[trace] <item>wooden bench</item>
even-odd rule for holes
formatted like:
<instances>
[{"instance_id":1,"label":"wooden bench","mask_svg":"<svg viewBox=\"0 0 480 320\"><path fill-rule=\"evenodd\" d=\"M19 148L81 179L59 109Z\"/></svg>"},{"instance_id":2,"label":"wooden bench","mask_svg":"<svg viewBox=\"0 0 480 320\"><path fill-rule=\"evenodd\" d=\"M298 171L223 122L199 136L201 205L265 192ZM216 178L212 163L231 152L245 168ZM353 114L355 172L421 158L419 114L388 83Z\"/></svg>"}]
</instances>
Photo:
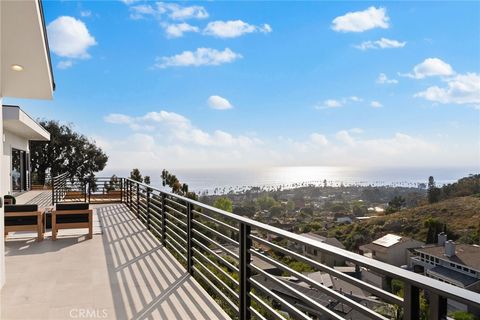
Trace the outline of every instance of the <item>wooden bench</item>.
<instances>
[{"instance_id":1,"label":"wooden bench","mask_svg":"<svg viewBox=\"0 0 480 320\"><path fill-rule=\"evenodd\" d=\"M32 231L37 232L37 240L41 242L44 238L44 230L43 226L44 210L38 210L38 205L5 205L4 224L4 232L6 237L9 232L22 231Z\"/></svg>"},{"instance_id":2,"label":"wooden bench","mask_svg":"<svg viewBox=\"0 0 480 320\"><path fill-rule=\"evenodd\" d=\"M55 208L52 212L52 240L57 240L58 231L62 229L67 229L88 228L88 239L92 239L93 233L93 210L89 209L89 203L58 203Z\"/></svg>"}]
</instances>

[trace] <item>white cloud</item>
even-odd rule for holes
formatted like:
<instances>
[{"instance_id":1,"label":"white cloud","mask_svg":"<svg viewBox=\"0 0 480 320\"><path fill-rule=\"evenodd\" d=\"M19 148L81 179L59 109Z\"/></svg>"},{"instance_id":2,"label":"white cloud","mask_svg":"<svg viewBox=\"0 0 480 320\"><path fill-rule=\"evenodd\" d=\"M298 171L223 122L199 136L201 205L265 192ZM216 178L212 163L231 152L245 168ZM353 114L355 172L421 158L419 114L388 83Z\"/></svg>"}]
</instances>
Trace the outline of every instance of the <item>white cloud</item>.
<instances>
[{"instance_id":1,"label":"white cloud","mask_svg":"<svg viewBox=\"0 0 480 320\"><path fill-rule=\"evenodd\" d=\"M141 0L119 0L121 1L127 5L133 4L134 3L139 1Z\"/></svg>"},{"instance_id":2,"label":"white cloud","mask_svg":"<svg viewBox=\"0 0 480 320\"><path fill-rule=\"evenodd\" d=\"M336 17L332 22L332 30L340 32L361 32L372 29L377 28L381 28L385 29L389 27L389 18L386 13L386 8L376 8L372 6L367 9L363 11L349 12L345 15Z\"/></svg>"},{"instance_id":3,"label":"white cloud","mask_svg":"<svg viewBox=\"0 0 480 320\"><path fill-rule=\"evenodd\" d=\"M80 16L83 17L90 17L92 16L92 12L89 10L84 10L80 11Z\"/></svg>"},{"instance_id":4,"label":"white cloud","mask_svg":"<svg viewBox=\"0 0 480 320\"><path fill-rule=\"evenodd\" d=\"M162 110L158 112L151 112L139 117L133 117L122 114L110 114L104 117L104 121L110 123L123 125L127 125L133 130L137 132L142 131L156 132L163 140L167 139L169 143L183 145L206 146L210 147L221 148L233 146L243 148L248 148L256 145L261 144L261 140L243 135L236 136L221 130L216 130L211 133L205 131L194 126L189 119L179 114Z\"/></svg>"},{"instance_id":5,"label":"white cloud","mask_svg":"<svg viewBox=\"0 0 480 320\"><path fill-rule=\"evenodd\" d=\"M337 133L335 136L337 140L348 145L353 145L355 144L355 140L354 139L347 130L342 130L338 132Z\"/></svg>"},{"instance_id":6,"label":"white cloud","mask_svg":"<svg viewBox=\"0 0 480 320\"><path fill-rule=\"evenodd\" d=\"M326 99L321 105L317 106L316 105L316 109L323 109L338 108L343 106L343 102L333 99Z\"/></svg>"},{"instance_id":7,"label":"white cloud","mask_svg":"<svg viewBox=\"0 0 480 320\"><path fill-rule=\"evenodd\" d=\"M63 70L66 69L67 69L73 66L73 61L71 60L64 60L60 61L57 65L58 68Z\"/></svg>"},{"instance_id":8,"label":"white cloud","mask_svg":"<svg viewBox=\"0 0 480 320\"><path fill-rule=\"evenodd\" d=\"M430 101L446 104L465 104L480 105L480 78L479 74L473 73L468 73L466 74L460 74L452 78L446 79L444 80L448 86L444 87L432 86L423 91L415 94L415 97L420 97Z\"/></svg>"},{"instance_id":9,"label":"white cloud","mask_svg":"<svg viewBox=\"0 0 480 320\"><path fill-rule=\"evenodd\" d=\"M172 38L176 38L181 37L187 32L199 32L199 28L195 26L190 25L187 23L181 23L177 24L169 24L165 26L165 30L167 37Z\"/></svg>"},{"instance_id":10,"label":"white cloud","mask_svg":"<svg viewBox=\"0 0 480 320\"><path fill-rule=\"evenodd\" d=\"M61 16L48 24L47 28L50 47L53 53L61 57L86 59L90 57L88 50L90 47L97 44L95 38L91 36L85 24L80 20L67 16Z\"/></svg>"},{"instance_id":11,"label":"white cloud","mask_svg":"<svg viewBox=\"0 0 480 320\"><path fill-rule=\"evenodd\" d=\"M377 83L382 84L397 84L398 82L398 80L394 79L389 79L385 73L380 73L376 81Z\"/></svg>"},{"instance_id":12,"label":"white cloud","mask_svg":"<svg viewBox=\"0 0 480 320\"><path fill-rule=\"evenodd\" d=\"M417 79L422 79L426 77L437 76L450 76L454 74L454 70L449 64L438 58L427 58L421 63L417 65L413 68L413 73L401 74L400 75L409 77Z\"/></svg>"},{"instance_id":13,"label":"white cloud","mask_svg":"<svg viewBox=\"0 0 480 320\"><path fill-rule=\"evenodd\" d=\"M104 117L104 121L108 123L119 124L129 124L133 122L133 118L132 118L129 116L122 114L113 113Z\"/></svg>"},{"instance_id":14,"label":"white cloud","mask_svg":"<svg viewBox=\"0 0 480 320\"><path fill-rule=\"evenodd\" d=\"M354 102L359 102L363 101L363 99L356 96L351 96L349 99Z\"/></svg>"},{"instance_id":15,"label":"white cloud","mask_svg":"<svg viewBox=\"0 0 480 320\"><path fill-rule=\"evenodd\" d=\"M231 20L229 21L214 21L208 23L204 30L204 34L213 36L221 38L233 38L241 36L248 33L258 32L267 33L271 32L272 28L267 24L261 26L257 26L249 24L241 20Z\"/></svg>"},{"instance_id":16,"label":"white cloud","mask_svg":"<svg viewBox=\"0 0 480 320\"><path fill-rule=\"evenodd\" d=\"M213 109L220 110L225 110L233 108L232 104L226 99L220 96L216 95L211 95L207 100L208 105Z\"/></svg>"},{"instance_id":17,"label":"white cloud","mask_svg":"<svg viewBox=\"0 0 480 320\"><path fill-rule=\"evenodd\" d=\"M372 101L371 100L370 106L374 108L379 108L383 107L383 103L382 105L379 101L374 101L376 100Z\"/></svg>"},{"instance_id":18,"label":"white cloud","mask_svg":"<svg viewBox=\"0 0 480 320\"><path fill-rule=\"evenodd\" d=\"M138 5L130 7L130 18L136 20L144 18L147 16L155 16L159 17L157 11L150 5Z\"/></svg>"},{"instance_id":19,"label":"white cloud","mask_svg":"<svg viewBox=\"0 0 480 320\"><path fill-rule=\"evenodd\" d=\"M193 19L191 18L198 19L203 19L208 18L209 15L205 8L201 6L182 6L175 3L170 3L158 2L157 5L158 10L161 11L167 12L169 17L172 19L178 20Z\"/></svg>"},{"instance_id":20,"label":"white cloud","mask_svg":"<svg viewBox=\"0 0 480 320\"><path fill-rule=\"evenodd\" d=\"M325 146L328 144L328 140L326 136L322 134L316 133L312 133L310 136L310 140L315 144L321 146Z\"/></svg>"},{"instance_id":21,"label":"white cloud","mask_svg":"<svg viewBox=\"0 0 480 320\"><path fill-rule=\"evenodd\" d=\"M161 19L165 16L173 20L201 19L206 19L209 15L205 8L201 6L182 6L176 3L157 2L155 5L143 4L130 7L131 15L130 13L130 18L135 19L140 19L145 18L149 16L153 17L157 19Z\"/></svg>"},{"instance_id":22,"label":"white cloud","mask_svg":"<svg viewBox=\"0 0 480 320\"><path fill-rule=\"evenodd\" d=\"M398 48L403 48L406 44L406 42L401 42L397 40L390 39L384 38L379 39L381 40L371 41L365 41L363 42L359 45L355 45L355 48L362 50L373 49L377 49Z\"/></svg>"},{"instance_id":23,"label":"white cloud","mask_svg":"<svg viewBox=\"0 0 480 320\"><path fill-rule=\"evenodd\" d=\"M154 66L156 68L195 66L203 66L207 65L212 66L217 66L223 64L230 63L238 59L242 58L242 55L235 52L228 48L221 51L209 48L199 48L195 51L185 51L179 54L173 56L157 57Z\"/></svg>"},{"instance_id":24,"label":"white cloud","mask_svg":"<svg viewBox=\"0 0 480 320\"><path fill-rule=\"evenodd\" d=\"M344 106L352 102L361 102L364 100L363 99L357 96L349 96L351 97L346 97L339 99L329 99L325 100L321 103L315 106L315 109L321 110L324 109L339 108Z\"/></svg>"}]
</instances>

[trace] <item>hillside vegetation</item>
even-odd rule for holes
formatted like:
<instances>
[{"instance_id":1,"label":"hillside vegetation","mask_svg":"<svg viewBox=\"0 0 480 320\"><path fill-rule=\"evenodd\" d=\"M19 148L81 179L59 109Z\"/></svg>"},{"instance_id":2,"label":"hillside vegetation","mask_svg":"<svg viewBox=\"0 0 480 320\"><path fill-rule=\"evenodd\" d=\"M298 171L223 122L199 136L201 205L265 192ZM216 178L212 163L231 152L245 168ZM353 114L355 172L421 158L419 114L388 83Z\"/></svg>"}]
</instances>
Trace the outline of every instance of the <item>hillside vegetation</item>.
<instances>
[{"instance_id":1,"label":"hillside vegetation","mask_svg":"<svg viewBox=\"0 0 480 320\"><path fill-rule=\"evenodd\" d=\"M425 242L432 242L432 235L435 239L435 234L441 231L446 231L449 238L461 243L476 244L480 244L480 195L477 194L468 196L451 198L431 204L424 204L414 208L404 209L395 213L348 225L340 226L330 230L329 234L336 237L346 245L350 250L356 250L360 245L368 243L388 233L393 233L410 237Z\"/></svg>"}]
</instances>

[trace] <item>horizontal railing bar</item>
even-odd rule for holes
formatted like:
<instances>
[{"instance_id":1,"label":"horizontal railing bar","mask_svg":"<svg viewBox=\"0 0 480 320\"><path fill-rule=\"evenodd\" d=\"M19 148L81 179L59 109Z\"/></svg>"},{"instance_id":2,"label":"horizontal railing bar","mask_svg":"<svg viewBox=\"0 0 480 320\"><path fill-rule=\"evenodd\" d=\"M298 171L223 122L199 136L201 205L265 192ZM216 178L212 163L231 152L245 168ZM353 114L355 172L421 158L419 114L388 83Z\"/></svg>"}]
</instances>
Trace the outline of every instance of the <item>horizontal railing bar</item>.
<instances>
[{"instance_id":1,"label":"horizontal railing bar","mask_svg":"<svg viewBox=\"0 0 480 320\"><path fill-rule=\"evenodd\" d=\"M171 214L167 212L165 212L166 216L173 219L175 221L180 224L186 228L187 227L186 223L182 221L176 217Z\"/></svg>"},{"instance_id":2,"label":"horizontal railing bar","mask_svg":"<svg viewBox=\"0 0 480 320\"><path fill-rule=\"evenodd\" d=\"M168 220L165 220L167 224L166 223L166 227L171 226L169 227L174 227L174 228L182 233L183 233L183 234L186 240L187 232L176 225L172 222Z\"/></svg>"},{"instance_id":3,"label":"horizontal railing bar","mask_svg":"<svg viewBox=\"0 0 480 320\"><path fill-rule=\"evenodd\" d=\"M277 319L284 320L288 320L284 317L274 309L267 303L261 299L261 298L254 294L255 293L250 292L249 294L252 299L259 304L264 308L272 315Z\"/></svg>"},{"instance_id":4,"label":"horizontal railing bar","mask_svg":"<svg viewBox=\"0 0 480 320\"><path fill-rule=\"evenodd\" d=\"M150 201L150 205L154 208L159 212L161 212L162 211L161 206L161 204L159 204L151 198Z\"/></svg>"},{"instance_id":5,"label":"horizontal railing bar","mask_svg":"<svg viewBox=\"0 0 480 320\"><path fill-rule=\"evenodd\" d=\"M290 312L294 314L295 316L305 320L311 320L311 318L291 304L269 289L264 286L260 283L254 279L251 278L249 281L253 286L267 295L281 303L282 306Z\"/></svg>"},{"instance_id":6,"label":"horizontal railing bar","mask_svg":"<svg viewBox=\"0 0 480 320\"><path fill-rule=\"evenodd\" d=\"M252 255L256 256L266 262L271 264L292 275L302 280L318 290L346 304L353 309L363 314L372 319L389 320L370 309L365 306L360 304L344 295L315 281L301 273L294 270L271 258L260 253L255 250L249 250Z\"/></svg>"},{"instance_id":7,"label":"horizontal railing bar","mask_svg":"<svg viewBox=\"0 0 480 320\"><path fill-rule=\"evenodd\" d=\"M181 204L176 201L173 200L169 198L165 198L165 200L171 203L179 206L186 210L187 209L185 205Z\"/></svg>"},{"instance_id":8,"label":"horizontal railing bar","mask_svg":"<svg viewBox=\"0 0 480 320\"><path fill-rule=\"evenodd\" d=\"M193 220L193 223L211 232L221 238L237 246L239 246L239 242L219 232L218 231L211 228L196 220Z\"/></svg>"},{"instance_id":9,"label":"horizontal railing bar","mask_svg":"<svg viewBox=\"0 0 480 320\"><path fill-rule=\"evenodd\" d=\"M196 244L200 246L200 247L208 252L213 255L220 261L228 268L238 273L239 271L239 269L235 266L216 253L212 250L194 238L192 238L192 241Z\"/></svg>"},{"instance_id":10,"label":"horizontal railing bar","mask_svg":"<svg viewBox=\"0 0 480 320\"><path fill-rule=\"evenodd\" d=\"M186 214L181 212L182 211L179 211L175 209L168 205L165 205L165 208L174 212L178 214L184 218L186 219Z\"/></svg>"},{"instance_id":11,"label":"horizontal railing bar","mask_svg":"<svg viewBox=\"0 0 480 320\"><path fill-rule=\"evenodd\" d=\"M203 280L227 303L232 310L233 311L237 313L238 313L238 306L231 302L229 298L210 281L196 266L193 266L193 270L199 275L200 275Z\"/></svg>"},{"instance_id":12,"label":"horizontal railing bar","mask_svg":"<svg viewBox=\"0 0 480 320\"><path fill-rule=\"evenodd\" d=\"M210 265L214 267L225 276L233 283L237 286L239 286L239 282L235 279L227 272L224 270L216 263L210 259L197 249L196 248L192 248L192 250L202 258L206 262Z\"/></svg>"},{"instance_id":13,"label":"horizontal railing bar","mask_svg":"<svg viewBox=\"0 0 480 320\"><path fill-rule=\"evenodd\" d=\"M223 251L231 256L236 259L239 260L239 255L230 250L225 247L216 241L206 236L197 230L196 229L192 229L193 233L199 236L205 240L219 248Z\"/></svg>"},{"instance_id":14,"label":"horizontal railing bar","mask_svg":"<svg viewBox=\"0 0 480 320\"><path fill-rule=\"evenodd\" d=\"M252 312L256 318L260 319L261 320L267 320L264 316L260 314L260 312L255 309L251 307L249 307L250 312Z\"/></svg>"},{"instance_id":15,"label":"horizontal railing bar","mask_svg":"<svg viewBox=\"0 0 480 320\"><path fill-rule=\"evenodd\" d=\"M338 278L355 285L369 292L374 294L383 299L387 301L398 305L403 306L403 299L392 293L385 291L370 284L348 275L335 269L320 263L314 260L307 257L275 244L266 240L256 236L250 235L251 239L266 245L275 250L294 257L318 269Z\"/></svg>"},{"instance_id":16,"label":"horizontal railing bar","mask_svg":"<svg viewBox=\"0 0 480 320\"><path fill-rule=\"evenodd\" d=\"M238 293L236 292L231 288L223 281L211 271L211 270L195 257L193 257L194 262L198 263L206 272L214 278L217 283L218 283L227 291L237 300L238 300Z\"/></svg>"},{"instance_id":17,"label":"horizontal railing bar","mask_svg":"<svg viewBox=\"0 0 480 320\"><path fill-rule=\"evenodd\" d=\"M184 246L188 245L187 244L187 241L184 239L179 235L172 230L169 226L165 226L167 231L172 233L168 234L170 237L171 239L172 234L176 236L176 237L178 237L176 238L181 240ZM184 249L185 251L186 253L186 249ZM180 242L179 245L181 245ZM183 250L183 247L182 248Z\"/></svg>"},{"instance_id":18,"label":"horizontal railing bar","mask_svg":"<svg viewBox=\"0 0 480 320\"><path fill-rule=\"evenodd\" d=\"M183 253L179 250L171 243L171 239L167 239L169 238L165 239L166 244L167 244L174 250L175 250L176 253L186 261L187 259L184 253Z\"/></svg>"},{"instance_id":19,"label":"horizontal railing bar","mask_svg":"<svg viewBox=\"0 0 480 320\"><path fill-rule=\"evenodd\" d=\"M158 223L153 219L150 220L151 227L156 229L157 231L161 231L162 229L161 223Z\"/></svg>"},{"instance_id":20,"label":"horizontal railing bar","mask_svg":"<svg viewBox=\"0 0 480 320\"><path fill-rule=\"evenodd\" d=\"M239 229L232 226L226 223L209 216L196 210L192 210L192 212L199 215L204 218L208 219L213 222L221 225L229 229L238 233L239 231Z\"/></svg>"},{"instance_id":21,"label":"horizontal railing bar","mask_svg":"<svg viewBox=\"0 0 480 320\"><path fill-rule=\"evenodd\" d=\"M161 239L163 239L161 232L162 231L160 231L155 228L152 228L148 231L150 231L160 238Z\"/></svg>"},{"instance_id":22,"label":"horizontal railing bar","mask_svg":"<svg viewBox=\"0 0 480 320\"><path fill-rule=\"evenodd\" d=\"M151 212L150 215L151 222L156 222L160 227L162 224L161 220L158 216L157 218L157 215L153 214L153 212Z\"/></svg>"},{"instance_id":23,"label":"horizontal railing bar","mask_svg":"<svg viewBox=\"0 0 480 320\"><path fill-rule=\"evenodd\" d=\"M326 315L330 318L339 320L343 320L343 317L340 316L333 311L322 305L305 294L292 287L288 285L284 282L278 279L274 276L268 273L254 265L251 264L250 267L260 274L274 282L282 287L287 290L301 298L303 302L307 303Z\"/></svg>"}]
</instances>

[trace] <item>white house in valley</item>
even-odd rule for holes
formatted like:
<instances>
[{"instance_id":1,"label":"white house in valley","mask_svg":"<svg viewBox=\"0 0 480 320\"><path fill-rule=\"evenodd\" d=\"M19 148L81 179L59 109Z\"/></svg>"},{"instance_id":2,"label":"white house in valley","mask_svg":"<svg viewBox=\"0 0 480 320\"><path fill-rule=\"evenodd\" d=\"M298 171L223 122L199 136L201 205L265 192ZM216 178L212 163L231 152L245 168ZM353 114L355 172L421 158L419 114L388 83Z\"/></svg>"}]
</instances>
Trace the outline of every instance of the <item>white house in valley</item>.
<instances>
[{"instance_id":1,"label":"white house in valley","mask_svg":"<svg viewBox=\"0 0 480 320\"><path fill-rule=\"evenodd\" d=\"M30 189L31 185L29 141L49 141L51 135L46 130L21 109L17 106L5 105L2 107L3 119L3 164L1 170L1 177L2 189L4 194L16 194Z\"/></svg>"},{"instance_id":2,"label":"white house in valley","mask_svg":"<svg viewBox=\"0 0 480 320\"><path fill-rule=\"evenodd\" d=\"M3 105L3 97L34 99L52 99L55 86L53 76L42 5L41 0L25 0L23 1L0 1L0 105ZM4 213L3 204L3 196L13 191L13 179L10 175L16 167L21 169L21 164L23 160L25 171L27 162L28 140L37 139L49 139L48 135L31 119L17 107L0 112L0 132L2 139L0 146L0 165L1 171L0 198L0 289L5 281ZM19 165L12 159L23 159ZM24 172L23 179L27 180L28 174ZM22 183L21 171L19 180L15 181ZM19 175L15 172L15 176Z\"/></svg>"}]
</instances>

